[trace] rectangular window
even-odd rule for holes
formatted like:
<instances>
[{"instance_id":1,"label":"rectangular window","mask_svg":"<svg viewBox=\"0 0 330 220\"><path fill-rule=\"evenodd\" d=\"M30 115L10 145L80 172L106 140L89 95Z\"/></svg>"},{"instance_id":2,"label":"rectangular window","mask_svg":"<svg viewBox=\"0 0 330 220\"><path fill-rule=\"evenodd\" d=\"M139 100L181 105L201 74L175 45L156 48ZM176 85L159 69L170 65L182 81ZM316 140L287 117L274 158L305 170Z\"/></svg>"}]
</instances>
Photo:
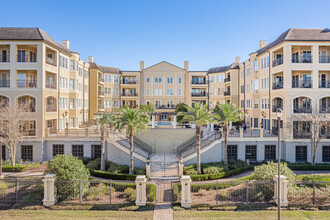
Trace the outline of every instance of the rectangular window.
<instances>
[{"instance_id":1,"label":"rectangular window","mask_svg":"<svg viewBox=\"0 0 330 220\"><path fill-rule=\"evenodd\" d=\"M257 91L258 91L258 85L259 87L258 83L258 80L254 80L254 90Z\"/></svg>"},{"instance_id":2,"label":"rectangular window","mask_svg":"<svg viewBox=\"0 0 330 220\"><path fill-rule=\"evenodd\" d=\"M227 148L227 156L228 160L237 160L237 145L228 145Z\"/></svg>"},{"instance_id":3,"label":"rectangular window","mask_svg":"<svg viewBox=\"0 0 330 220\"><path fill-rule=\"evenodd\" d=\"M166 94L167 96L171 96L174 95L173 89L167 89Z\"/></svg>"},{"instance_id":4,"label":"rectangular window","mask_svg":"<svg viewBox=\"0 0 330 220\"><path fill-rule=\"evenodd\" d=\"M149 84L150 84L150 78L148 76L146 79L146 83Z\"/></svg>"},{"instance_id":5,"label":"rectangular window","mask_svg":"<svg viewBox=\"0 0 330 220\"><path fill-rule=\"evenodd\" d=\"M75 119L76 118L72 117L70 119L70 128L74 128L75 126Z\"/></svg>"},{"instance_id":6,"label":"rectangular window","mask_svg":"<svg viewBox=\"0 0 330 220\"><path fill-rule=\"evenodd\" d=\"M81 145L72 145L72 156L79 157L84 157L84 149L83 147L85 146Z\"/></svg>"},{"instance_id":7,"label":"rectangular window","mask_svg":"<svg viewBox=\"0 0 330 220\"><path fill-rule=\"evenodd\" d=\"M75 62L76 61L72 60L70 62L70 68L71 70L75 70Z\"/></svg>"},{"instance_id":8,"label":"rectangular window","mask_svg":"<svg viewBox=\"0 0 330 220\"><path fill-rule=\"evenodd\" d=\"M101 145L92 145L91 159L93 160L97 158L101 158Z\"/></svg>"},{"instance_id":9,"label":"rectangular window","mask_svg":"<svg viewBox=\"0 0 330 220\"><path fill-rule=\"evenodd\" d=\"M64 145L53 145L53 157L54 157L59 154L64 154Z\"/></svg>"},{"instance_id":10,"label":"rectangular window","mask_svg":"<svg viewBox=\"0 0 330 220\"><path fill-rule=\"evenodd\" d=\"M307 162L307 146L296 146L296 162Z\"/></svg>"},{"instance_id":11,"label":"rectangular window","mask_svg":"<svg viewBox=\"0 0 330 220\"><path fill-rule=\"evenodd\" d=\"M178 95L181 96L182 96L182 89L178 89Z\"/></svg>"},{"instance_id":12,"label":"rectangular window","mask_svg":"<svg viewBox=\"0 0 330 220\"><path fill-rule=\"evenodd\" d=\"M258 118L254 118L254 128L258 128Z\"/></svg>"},{"instance_id":13,"label":"rectangular window","mask_svg":"<svg viewBox=\"0 0 330 220\"><path fill-rule=\"evenodd\" d=\"M173 84L173 77L167 77L167 84Z\"/></svg>"},{"instance_id":14,"label":"rectangular window","mask_svg":"<svg viewBox=\"0 0 330 220\"><path fill-rule=\"evenodd\" d=\"M265 145L265 160L276 160L276 145Z\"/></svg>"},{"instance_id":15,"label":"rectangular window","mask_svg":"<svg viewBox=\"0 0 330 220\"><path fill-rule=\"evenodd\" d=\"M256 61L258 60L254 61L254 71L258 71L258 61Z\"/></svg>"},{"instance_id":16,"label":"rectangular window","mask_svg":"<svg viewBox=\"0 0 330 220\"><path fill-rule=\"evenodd\" d=\"M33 145L22 145L21 148L21 159L24 161L33 161Z\"/></svg>"},{"instance_id":17,"label":"rectangular window","mask_svg":"<svg viewBox=\"0 0 330 220\"><path fill-rule=\"evenodd\" d=\"M182 82L182 78L180 76L178 79L178 83L181 84Z\"/></svg>"},{"instance_id":18,"label":"rectangular window","mask_svg":"<svg viewBox=\"0 0 330 220\"><path fill-rule=\"evenodd\" d=\"M260 99L256 98L254 100L254 108L257 109L259 104L259 100Z\"/></svg>"},{"instance_id":19,"label":"rectangular window","mask_svg":"<svg viewBox=\"0 0 330 220\"><path fill-rule=\"evenodd\" d=\"M75 89L75 80L74 79L70 79L70 89L73 90Z\"/></svg>"},{"instance_id":20,"label":"rectangular window","mask_svg":"<svg viewBox=\"0 0 330 220\"><path fill-rule=\"evenodd\" d=\"M75 109L75 99L74 98L70 98L70 109Z\"/></svg>"},{"instance_id":21,"label":"rectangular window","mask_svg":"<svg viewBox=\"0 0 330 220\"><path fill-rule=\"evenodd\" d=\"M150 96L150 89L146 89L146 95L149 96Z\"/></svg>"},{"instance_id":22,"label":"rectangular window","mask_svg":"<svg viewBox=\"0 0 330 220\"><path fill-rule=\"evenodd\" d=\"M330 146L322 146L322 161L325 162L330 162Z\"/></svg>"},{"instance_id":23,"label":"rectangular window","mask_svg":"<svg viewBox=\"0 0 330 220\"><path fill-rule=\"evenodd\" d=\"M246 152L245 156L246 160L255 161L257 160L257 146L255 145L246 145Z\"/></svg>"}]
</instances>

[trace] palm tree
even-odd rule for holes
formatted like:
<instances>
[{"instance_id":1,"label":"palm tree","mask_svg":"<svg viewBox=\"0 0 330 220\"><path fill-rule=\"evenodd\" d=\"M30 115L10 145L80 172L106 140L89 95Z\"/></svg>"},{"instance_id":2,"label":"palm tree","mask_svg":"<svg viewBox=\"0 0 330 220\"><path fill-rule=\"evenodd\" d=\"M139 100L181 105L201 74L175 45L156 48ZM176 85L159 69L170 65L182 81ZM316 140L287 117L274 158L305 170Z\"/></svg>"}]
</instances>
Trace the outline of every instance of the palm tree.
<instances>
[{"instance_id":1,"label":"palm tree","mask_svg":"<svg viewBox=\"0 0 330 220\"><path fill-rule=\"evenodd\" d=\"M149 128L150 117L139 108L134 109L127 106L124 106L122 110L121 109L121 114L117 116L116 123L116 127L119 131L126 130L126 134L129 138L130 150L130 174L133 174L134 170L133 157L133 139L134 135L139 133L142 131L147 131Z\"/></svg>"},{"instance_id":2,"label":"palm tree","mask_svg":"<svg viewBox=\"0 0 330 220\"><path fill-rule=\"evenodd\" d=\"M95 117L97 120L100 127L101 137L101 163L100 170L105 171L105 141L108 136L107 128L111 128L114 124L115 120L114 119L114 114L108 112L104 112L103 114L96 115Z\"/></svg>"},{"instance_id":3,"label":"palm tree","mask_svg":"<svg viewBox=\"0 0 330 220\"><path fill-rule=\"evenodd\" d=\"M214 117L216 121L225 123L224 124L224 140L225 138L224 145L224 162L227 167L228 165L227 151L228 137L228 126L229 122L236 122L242 120L241 117L244 114L241 108L236 106L231 103L227 103L225 104L217 104L215 108L214 109Z\"/></svg>"},{"instance_id":4,"label":"palm tree","mask_svg":"<svg viewBox=\"0 0 330 220\"><path fill-rule=\"evenodd\" d=\"M189 122L195 124L196 128L196 143L197 163L197 170L198 174L201 174L200 155L201 132L201 126L207 123L212 121L212 114L208 111L208 106L203 104L199 104L198 102L193 103L193 107L189 106L184 106L187 110L187 112L178 112L178 116L183 116L182 120L180 121L185 122Z\"/></svg>"}]
</instances>

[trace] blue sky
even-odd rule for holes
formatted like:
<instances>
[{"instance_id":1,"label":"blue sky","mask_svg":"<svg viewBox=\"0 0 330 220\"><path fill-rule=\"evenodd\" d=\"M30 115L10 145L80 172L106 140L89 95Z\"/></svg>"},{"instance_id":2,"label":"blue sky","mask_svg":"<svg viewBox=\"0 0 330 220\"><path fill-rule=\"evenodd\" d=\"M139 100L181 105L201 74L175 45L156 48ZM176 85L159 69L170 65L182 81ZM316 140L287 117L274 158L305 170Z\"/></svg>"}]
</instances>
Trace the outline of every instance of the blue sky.
<instances>
[{"instance_id":1,"label":"blue sky","mask_svg":"<svg viewBox=\"0 0 330 220\"><path fill-rule=\"evenodd\" d=\"M144 60L147 67L164 60L182 67L185 60L190 61L190 70L206 70L211 67L227 65L233 62L235 56L240 56L242 61L248 58L248 54L258 49L259 40L266 40L270 43L283 32L291 27L298 28L324 28L329 27L330 15L329 11L330 1L313 0L283 1L262 1L194 0L132 0L102 1L66 0L46 1L0 0L1 9L0 18L0 27L39 27L44 30L53 38L59 42L63 39L70 40L70 48L80 53L82 59L87 60L88 56L93 55L95 62L102 65L118 67L124 70L139 70L139 61Z\"/></svg>"}]
</instances>

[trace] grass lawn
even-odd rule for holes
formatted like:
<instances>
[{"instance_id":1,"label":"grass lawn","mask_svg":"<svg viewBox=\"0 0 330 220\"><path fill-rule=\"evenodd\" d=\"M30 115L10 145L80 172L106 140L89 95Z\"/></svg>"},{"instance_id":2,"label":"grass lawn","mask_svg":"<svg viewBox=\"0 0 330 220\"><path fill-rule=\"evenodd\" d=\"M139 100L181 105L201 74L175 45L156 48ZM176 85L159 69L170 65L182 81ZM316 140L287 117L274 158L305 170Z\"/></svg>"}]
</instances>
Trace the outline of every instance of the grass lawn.
<instances>
[{"instance_id":1,"label":"grass lawn","mask_svg":"<svg viewBox=\"0 0 330 220\"><path fill-rule=\"evenodd\" d=\"M234 220L244 219L244 220L248 219L259 220L257 219L264 220L277 219L277 211L239 211L241 212L235 211L175 211L174 214L174 219L236 219ZM330 219L330 212L322 211L281 211L281 219L299 220L301 219L305 220L310 219L310 220L315 219L321 220L322 219Z\"/></svg>"},{"instance_id":2,"label":"grass lawn","mask_svg":"<svg viewBox=\"0 0 330 220\"><path fill-rule=\"evenodd\" d=\"M79 210L75 211L71 210L34 210L36 211L30 210L8 210L4 211L0 211L1 219L92 219L90 218L97 219L142 219L153 219L153 211L140 212L126 211L101 211Z\"/></svg>"}]
</instances>

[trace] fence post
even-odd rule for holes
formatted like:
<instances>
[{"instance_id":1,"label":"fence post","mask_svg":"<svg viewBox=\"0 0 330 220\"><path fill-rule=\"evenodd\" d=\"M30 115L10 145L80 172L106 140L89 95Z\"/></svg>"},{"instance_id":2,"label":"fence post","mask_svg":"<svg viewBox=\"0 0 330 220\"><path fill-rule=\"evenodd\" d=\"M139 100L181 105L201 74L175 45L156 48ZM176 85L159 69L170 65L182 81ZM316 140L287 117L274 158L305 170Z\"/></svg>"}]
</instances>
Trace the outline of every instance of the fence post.
<instances>
[{"instance_id":1,"label":"fence post","mask_svg":"<svg viewBox=\"0 0 330 220\"><path fill-rule=\"evenodd\" d=\"M217 180L216 193L216 203L218 206L219 198L219 193L218 188L219 190L218 185L219 184Z\"/></svg>"},{"instance_id":2,"label":"fence post","mask_svg":"<svg viewBox=\"0 0 330 220\"><path fill-rule=\"evenodd\" d=\"M191 191L190 187L191 183L191 179L190 176L186 175L185 175L180 179L181 183L182 191L181 202L181 206L185 208L191 208Z\"/></svg>"},{"instance_id":3,"label":"fence post","mask_svg":"<svg viewBox=\"0 0 330 220\"><path fill-rule=\"evenodd\" d=\"M277 199L278 192L277 194L278 185L276 184L281 184L280 187L281 206L283 207L287 207L288 205L287 196L288 188L287 190L288 181L285 176L281 175L280 176L280 183L278 183L278 175L275 175L274 190L274 200L277 205L278 203L278 197Z\"/></svg>"},{"instance_id":4,"label":"fence post","mask_svg":"<svg viewBox=\"0 0 330 220\"><path fill-rule=\"evenodd\" d=\"M263 133L264 129L262 128L261 127L259 131L260 133L259 137L263 137Z\"/></svg>"},{"instance_id":5,"label":"fence post","mask_svg":"<svg viewBox=\"0 0 330 220\"><path fill-rule=\"evenodd\" d=\"M109 183L110 181L110 204L112 204L112 180L110 179Z\"/></svg>"},{"instance_id":6,"label":"fence post","mask_svg":"<svg viewBox=\"0 0 330 220\"><path fill-rule=\"evenodd\" d=\"M89 137L89 128L87 128L89 127L85 128L85 137Z\"/></svg>"},{"instance_id":7,"label":"fence post","mask_svg":"<svg viewBox=\"0 0 330 220\"><path fill-rule=\"evenodd\" d=\"M55 189L54 191L55 174L47 174L42 181L44 182L44 195L43 204L45 207L49 207L54 205L56 202L56 200L54 194Z\"/></svg>"},{"instance_id":8,"label":"fence post","mask_svg":"<svg viewBox=\"0 0 330 220\"><path fill-rule=\"evenodd\" d=\"M242 138L243 138L244 134L243 135L244 129L240 127L239 130L239 137Z\"/></svg>"},{"instance_id":9,"label":"fence post","mask_svg":"<svg viewBox=\"0 0 330 220\"><path fill-rule=\"evenodd\" d=\"M82 180L80 180L79 183L79 193L80 203L82 203Z\"/></svg>"},{"instance_id":10,"label":"fence post","mask_svg":"<svg viewBox=\"0 0 330 220\"><path fill-rule=\"evenodd\" d=\"M150 164L147 163L146 166L146 174L149 178L150 176Z\"/></svg>"},{"instance_id":11,"label":"fence post","mask_svg":"<svg viewBox=\"0 0 330 220\"><path fill-rule=\"evenodd\" d=\"M146 183L147 179L145 175L138 175L135 181L136 185L136 202L135 200L136 205L141 206L145 206L146 204Z\"/></svg>"},{"instance_id":12,"label":"fence post","mask_svg":"<svg viewBox=\"0 0 330 220\"><path fill-rule=\"evenodd\" d=\"M315 200L315 180L313 180L313 202L314 206L316 201Z\"/></svg>"},{"instance_id":13,"label":"fence post","mask_svg":"<svg viewBox=\"0 0 330 220\"><path fill-rule=\"evenodd\" d=\"M16 204L18 202L18 198L19 184L19 178L16 178L16 192L15 190L16 198Z\"/></svg>"},{"instance_id":14,"label":"fence post","mask_svg":"<svg viewBox=\"0 0 330 220\"><path fill-rule=\"evenodd\" d=\"M246 203L250 202L249 201L248 197L249 199L249 185L248 187L249 181L246 181Z\"/></svg>"}]
</instances>

